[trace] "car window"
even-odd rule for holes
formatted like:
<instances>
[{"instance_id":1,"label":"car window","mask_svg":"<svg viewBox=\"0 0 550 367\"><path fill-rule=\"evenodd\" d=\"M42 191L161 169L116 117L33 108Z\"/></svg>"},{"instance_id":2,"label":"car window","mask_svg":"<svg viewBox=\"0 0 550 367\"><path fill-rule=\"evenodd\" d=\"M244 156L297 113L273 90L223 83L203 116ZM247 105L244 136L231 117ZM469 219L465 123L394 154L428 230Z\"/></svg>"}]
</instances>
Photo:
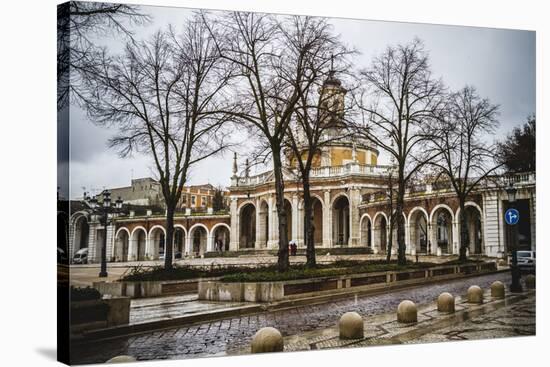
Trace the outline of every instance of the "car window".
<instances>
[{"instance_id":1,"label":"car window","mask_svg":"<svg viewBox=\"0 0 550 367\"><path fill-rule=\"evenodd\" d=\"M531 257L531 253L528 251L518 251L517 255L520 257Z\"/></svg>"}]
</instances>

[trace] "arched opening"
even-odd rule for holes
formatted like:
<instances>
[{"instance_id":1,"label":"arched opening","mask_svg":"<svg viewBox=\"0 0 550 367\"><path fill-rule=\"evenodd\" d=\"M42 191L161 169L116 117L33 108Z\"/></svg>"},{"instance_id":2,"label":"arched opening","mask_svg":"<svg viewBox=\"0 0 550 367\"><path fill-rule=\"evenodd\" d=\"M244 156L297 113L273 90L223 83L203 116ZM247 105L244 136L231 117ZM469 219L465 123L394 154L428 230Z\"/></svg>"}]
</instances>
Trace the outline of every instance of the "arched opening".
<instances>
[{"instance_id":1,"label":"arched opening","mask_svg":"<svg viewBox=\"0 0 550 367\"><path fill-rule=\"evenodd\" d=\"M323 210L321 201L317 198L313 196L312 201L313 224L314 228L314 241L315 247L321 247L323 244Z\"/></svg>"},{"instance_id":2,"label":"arched opening","mask_svg":"<svg viewBox=\"0 0 550 367\"><path fill-rule=\"evenodd\" d=\"M214 250L219 252L228 251L229 249L230 234L229 229L223 225L219 225L214 228L213 234L213 240Z\"/></svg>"},{"instance_id":3,"label":"arched opening","mask_svg":"<svg viewBox=\"0 0 550 367\"><path fill-rule=\"evenodd\" d=\"M202 256L207 250L206 246L207 242L207 232L205 228L201 226L196 226L190 234L192 242L192 251L195 256Z\"/></svg>"},{"instance_id":4,"label":"arched opening","mask_svg":"<svg viewBox=\"0 0 550 367\"><path fill-rule=\"evenodd\" d=\"M185 234L184 230L180 227L175 227L174 230L174 258L177 259L181 259L185 250Z\"/></svg>"},{"instance_id":5,"label":"arched opening","mask_svg":"<svg viewBox=\"0 0 550 367\"><path fill-rule=\"evenodd\" d=\"M472 205L468 205L465 210L466 212L467 226L469 238L469 254L482 254L482 241L483 243L482 228L481 215L480 211L476 207ZM459 222L459 227L460 225L461 218L460 214L458 218Z\"/></svg>"},{"instance_id":6,"label":"arched opening","mask_svg":"<svg viewBox=\"0 0 550 367\"><path fill-rule=\"evenodd\" d=\"M448 209L443 207L437 209L433 216L432 221L432 226L435 231L435 241L437 248L439 248L442 254L448 254L452 249L452 215Z\"/></svg>"},{"instance_id":7,"label":"arched opening","mask_svg":"<svg viewBox=\"0 0 550 367\"><path fill-rule=\"evenodd\" d=\"M142 228L137 228L132 234L131 239L132 249L131 253L130 260L134 260L141 261L145 260L146 250L146 242L147 236L145 230Z\"/></svg>"},{"instance_id":8,"label":"arched opening","mask_svg":"<svg viewBox=\"0 0 550 367\"><path fill-rule=\"evenodd\" d=\"M239 248L254 248L256 240L256 209L253 204L249 203L244 206L241 210L239 218L240 224L240 235Z\"/></svg>"},{"instance_id":9,"label":"arched opening","mask_svg":"<svg viewBox=\"0 0 550 367\"><path fill-rule=\"evenodd\" d=\"M286 215L287 227L287 237L289 241L293 240L296 241L296 240L292 235L293 231L292 214L292 207L291 202L285 199L284 202L284 206Z\"/></svg>"},{"instance_id":10,"label":"arched opening","mask_svg":"<svg viewBox=\"0 0 550 367\"><path fill-rule=\"evenodd\" d=\"M114 261L117 262L127 262L129 253L129 233L126 229L122 229L118 231L115 241Z\"/></svg>"},{"instance_id":11,"label":"arched opening","mask_svg":"<svg viewBox=\"0 0 550 367\"><path fill-rule=\"evenodd\" d=\"M411 244L415 250L416 253L426 254L428 251L428 239L427 222L428 220L425 214L422 210L414 210L412 214L411 214L409 226Z\"/></svg>"},{"instance_id":12,"label":"arched opening","mask_svg":"<svg viewBox=\"0 0 550 367\"><path fill-rule=\"evenodd\" d=\"M90 230L88 221L86 216L82 215L76 220L75 225L74 241L73 248L74 253L79 250L84 248L88 248L89 234L89 230Z\"/></svg>"},{"instance_id":13,"label":"arched opening","mask_svg":"<svg viewBox=\"0 0 550 367\"><path fill-rule=\"evenodd\" d=\"M347 246L349 238L349 202L346 196L341 196L333 203L333 219L334 237L333 239L336 246Z\"/></svg>"},{"instance_id":14,"label":"arched opening","mask_svg":"<svg viewBox=\"0 0 550 367\"><path fill-rule=\"evenodd\" d=\"M148 257L151 259L156 260L160 258L163 259L165 254L165 234L163 228L157 227L152 229L149 236L150 243L150 247Z\"/></svg>"},{"instance_id":15,"label":"arched opening","mask_svg":"<svg viewBox=\"0 0 550 367\"><path fill-rule=\"evenodd\" d=\"M259 248L267 248L267 242L269 238L269 207L266 201L262 200L260 204L259 213L259 221L260 219L259 227L260 227L258 235L260 237L257 239Z\"/></svg>"},{"instance_id":16,"label":"arched opening","mask_svg":"<svg viewBox=\"0 0 550 367\"><path fill-rule=\"evenodd\" d=\"M366 216L364 216L361 222L361 244L362 246L371 248L372 246L372 224L370 218Z\"/></svg>"},{"instance_id":17,"label":"arched opening","mask_svg":"<svg viewBox=\"0 0 550 367\"><path fill-rule=\"evenodd\" d=\"M388 228L387 221L385 216L381 214L376 216L374 226L374 244L376 248L378 248L381 253L385 253L387 250L387 236Z\"/></svg>"}]
</instances>

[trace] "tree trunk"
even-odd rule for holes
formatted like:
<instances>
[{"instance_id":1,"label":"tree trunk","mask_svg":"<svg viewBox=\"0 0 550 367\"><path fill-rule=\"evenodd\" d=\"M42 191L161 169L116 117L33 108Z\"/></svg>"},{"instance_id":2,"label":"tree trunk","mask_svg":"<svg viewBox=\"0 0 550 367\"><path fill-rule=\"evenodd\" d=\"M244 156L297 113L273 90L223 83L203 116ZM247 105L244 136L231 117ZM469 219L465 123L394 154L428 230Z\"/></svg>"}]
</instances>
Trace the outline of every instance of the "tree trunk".
<instances>
[{"instance_id":1,"label":"tree trunk","mask_svg":"<svg viewBox=\"0 0 550 367\"><path fill-rule=\"evenodd\" d=\"M288 249L289 243L287 235L287 216L284 203L284 183L282 175L282 165L279 151L273 150L273 155L276 196L276 202L278 221L279 242L278 259L278 272L286 272L289 268L289 254Z\"/></svg>"},{"instance_id":2,"label":"tree trunk","mask_svg":"<svg viewBox=\"0 0 550 367\"><path fill-rule=\"evenodd\" d=\"M405 186L402 178L404 174L400 174L398 189L398 193L395 213L397 221L397 231L398 253L398 265L406 265L406 257L405 250L406 252L405 235L405 225L403 215Z\"/></svg>"},{"instance_id":3,"label":"tree trunk","mask_svg":"<svg viewBox=\"0 0 550 367\"><path fill-rule=\"evenodd\" d=\"M467 214L465 206L465 200L460 199L460 233L459 256L459 261L463 262L467 261L467 254L466 252L469 245L469 236L468 223Z\"/></svg>"},{"instance_id":4,"label":"tree trunk","mask_svg":"<svg viewBox=\"0 0 550 367\"><path fill-rule=\"evenodd\" d=\"M172 263L173 253L173 248L174 226L174 221L175 205L169 204L167 202L166 219L166 226L165 249L165 257L164 266L166 270L172 269L173 265Z\"/></svg>"},{"instance_id":5,"label":"tree trunk","mask_svg":"<svg viewBox=\"0 0 550 367\"><path fill-rule=\"evenodd\" d=\"M389 227L390 229L388 237L387 249L386 260L387 263L390 263L391 259L391 253L393 241L394 218L395 217L391 216L390 215ZM390 212L392 211L392 207L390 205Z\"/></svg>"},{"instance_id":6,"label":"tree trunk","mask_svg":"<svg viewBox=\"0 0 550 367\"><path fill-rule=\"evenodd\" d=\"M304 237L306 244L306 267L311 268L316 268L316 263L315 249L314 234L315 228L313 222L313 215L311 195L310 196L309 178L306 174L302 178L303 182L304 210Z\"/></svg>"}]
</instances>

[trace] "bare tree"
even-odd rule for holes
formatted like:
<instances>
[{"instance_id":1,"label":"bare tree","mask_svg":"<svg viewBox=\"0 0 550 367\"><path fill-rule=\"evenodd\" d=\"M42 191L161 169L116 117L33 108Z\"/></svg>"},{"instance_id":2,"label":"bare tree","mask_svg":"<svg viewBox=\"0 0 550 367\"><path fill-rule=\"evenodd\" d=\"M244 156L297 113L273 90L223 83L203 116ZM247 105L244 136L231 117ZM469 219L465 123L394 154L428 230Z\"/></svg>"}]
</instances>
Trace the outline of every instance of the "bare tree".
<instances>
[{"instance_id":1,"label":"bare tree","mask_svg":"<svg viewBox=\"0 0 550 367\"><path fill-rule=\"evenodd\" d=\"M316 267L313 210L313 202L310 190L310 172L316 163L321 162L322 148L333 142L344 139L349 139L352 135L346 124L346 105L344 101L347 90L342 87L340 79L335 78L334 59L340 64L339 72L344 75L349 68L349 63L345 62L345 57L352 54L337 38L331 34L328 24L322 19L309 24L311 36L316 39L316 47L310 47L312 54L309 67L308 80L303 82L300 86L298 102L296 106L292 125L288 132L285 142L290 160L291 169L296 171L298 179L301 183L304 203L304 237L306 245L306 267ZM309 79L314 80L311 84Z\"/></svg>"},{"instance_id":2,"label":"bare tree","mask_svg":"<svg viewBox=\"0 0 550 367\"><path fill-rule=\"evenodd\" d=\"M284 142L291 119L302 90L306 90L314 81L308 74L312 72L310 65L314 50L319 47L319 36L315 34L317 28L310 26L316 22L309 18L290 17L287 22L281 22L271 15L235 12L219 20L226 30L226 37L219 44L219 50L223 57L235 65L238 70L235 95L236 105L229 113L260 140L260 151L268 155L272 162L275 181L275 193L278 221L279 244L278 255L278 271L283 272L289 269L287 225L288 220L284 205L284 189L282 153ZM262 157L260 152L257 157Z\"/></svg>"},{"instance_id":3,"label":"bare tree","mask_svg":"<svg viewBox=\"0 0 550 367\"><path fill-rule=\"evenodd\" d=\"M93 2L81 2L71 1L58 5L57 11L57 65L58 87L57 103L59 108L67 104L71 91L75 91L76 79L71 77L71 72L77 72L81 67L89 62L88 58L95 47L90 37L100 34L118 34L132 40L134 35L130 28L131 26L142 25L150 21L150 17L141 11L140 7L136 5Z\"/></svg>"},{"instance_id":4,"label":"bare tree","mask_svg":"<svg viewBox=\"0 0 550 367\"><path fill-rule=\"evenodd\" d=\"M468 86L448 96L447 107L440 113L431 144L439 154L436 160L431 163L450 183L459 201L460 211L460 241L459 260L466 261L467 257L466 251L469 245L468 215L465 204L468 197L479 183L497 170L502 165L495 162L495 155L496 147L483 138L488 134L494 132L498 125L497 117L498 113L498 106L491 104L488 99L480 97L474 87Z\"/></svg>"},{"instance_id":5,"label":"bare tree","mask_svg":"<svg viewBox=\"0 0 550 367\"><path fill-rule=\"evenodd\" d=\"M165 268L172 268L174 214L184 185L188 179L189 169L199 162L222 151L227 145L228 132L225 126L229 116L212 112L222 110L226 101L225 90L231 78L231 66L222 59L207 27L208 17L197 14L187 21L179 35L171 28L167 31L159 31L146 41L127 44L123 54L109 57L105 50L94 55L93 61L83 74L84 105L90 117L98 124L117 128L118 134L110 140L110 146L118 149L122 157L127 156L136 151L148 154L153 160L166 206L166 239Z\"/></svg>"},{"instance_id":6,"label":"bare tree","mask_svg":"<svg viewBox=\"0 0 550 367\"><path fill-rule=\"evenodd\" d=\"M442 104L442 96L444 89L441 81L432 77L428 60L428 54L420 40L416 39L411 43L390 47L374 60L369 68L361 73L366 88L357 102L364 116L359 133L379 146L396 160L396 181L397 191L395 212L397 224L398 264L406 264L405 225L403 215L403 208L406 185L415 172L432 159L433 155L422 152L422 145L431 139L429 125Z\"/></svg>"}]
</instances>

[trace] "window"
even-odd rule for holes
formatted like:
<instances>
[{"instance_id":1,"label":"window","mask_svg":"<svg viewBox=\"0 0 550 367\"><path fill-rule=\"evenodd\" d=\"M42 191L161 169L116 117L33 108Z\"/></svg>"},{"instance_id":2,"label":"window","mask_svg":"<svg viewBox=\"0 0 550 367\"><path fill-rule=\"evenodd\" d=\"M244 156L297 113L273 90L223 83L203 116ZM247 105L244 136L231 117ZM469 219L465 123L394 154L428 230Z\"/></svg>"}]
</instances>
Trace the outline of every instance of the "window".
<instances>
[{"instance_id":1,"label":"window","mask_svg":"<svg viewBox=\"0 0 550 367\"><path fill-rule=\"evenodd\" d=\"M207 200L206 196L202 196L201 202L202 206L206 206L207 202Z\"/></svg>"},{"instance_id":2,"label":"window","mask_svg":"<svg viewBox=\"0 0 550 367\"><path fill-rule=\"evenodd\" d=\"M191 196L191 205L194 206L196 205L196 196L192 195L194 196Z\"/></svg>"}]
</instances>

